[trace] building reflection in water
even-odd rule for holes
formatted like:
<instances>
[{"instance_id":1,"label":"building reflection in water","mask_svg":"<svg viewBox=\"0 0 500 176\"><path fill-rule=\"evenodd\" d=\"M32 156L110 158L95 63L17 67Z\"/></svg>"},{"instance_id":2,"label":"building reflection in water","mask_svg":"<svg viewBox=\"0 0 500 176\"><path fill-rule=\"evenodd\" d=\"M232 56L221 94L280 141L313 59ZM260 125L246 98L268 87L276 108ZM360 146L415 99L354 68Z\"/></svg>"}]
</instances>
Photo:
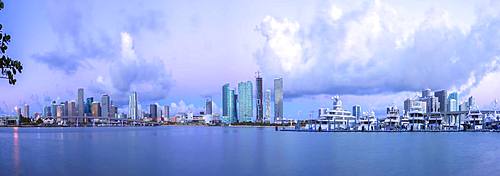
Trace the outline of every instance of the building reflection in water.
<instances>
[{"instance_id":1,"label":"building reflection in water","mask_svg":"<svg viewBox=\"0 0 500 176\"><path fill-rule=\"evenodd\" d=\"M20 175L20 169L21 171L20 164L20 155L19 151L20 149L19 142L19 138L18 127L14 127L13 130L13 157L14 171L15 175Z\"/></svg>"}]
</instances>

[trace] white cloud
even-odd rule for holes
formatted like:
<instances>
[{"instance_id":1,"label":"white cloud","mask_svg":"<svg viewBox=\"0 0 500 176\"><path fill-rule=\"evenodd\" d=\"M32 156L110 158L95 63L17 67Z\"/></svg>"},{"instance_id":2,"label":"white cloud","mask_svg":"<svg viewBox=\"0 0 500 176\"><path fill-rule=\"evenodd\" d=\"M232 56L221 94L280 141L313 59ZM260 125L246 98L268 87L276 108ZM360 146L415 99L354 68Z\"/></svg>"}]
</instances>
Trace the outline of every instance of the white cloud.
<instances>
[{"instance_id":1,"label":"white cloud","mask_svg":"<svg viewBox=\"0 0 500 176\"><path fill-rule=\"evenodd\" d=\"M415 21L410 18L404 18L396 9L375 0L359 10L344 12L332 23L331 15L319 15L316 21L309 26L302 26L296 21L288 19L278 19L267 16L261 23L258 28L266 42L256 54L259 65L265 74L273 76L283 76L285 80L285 94L290 97L306 95L327 94L352 94L359 95L420 90L424 88L443 89L462 86L474 80L480 80L484 75L497 69L498 62L492 62L500 49L500 18L491 18L478 22L472 26L470 31L464 31L458 26L451 24L448 13L441 9L432 9L426 12L426 18L422 21ZM333 7L328 13L338 13L337 7ZM466 89L478 84L474 81Z\"/></svg>"}]
</instances>

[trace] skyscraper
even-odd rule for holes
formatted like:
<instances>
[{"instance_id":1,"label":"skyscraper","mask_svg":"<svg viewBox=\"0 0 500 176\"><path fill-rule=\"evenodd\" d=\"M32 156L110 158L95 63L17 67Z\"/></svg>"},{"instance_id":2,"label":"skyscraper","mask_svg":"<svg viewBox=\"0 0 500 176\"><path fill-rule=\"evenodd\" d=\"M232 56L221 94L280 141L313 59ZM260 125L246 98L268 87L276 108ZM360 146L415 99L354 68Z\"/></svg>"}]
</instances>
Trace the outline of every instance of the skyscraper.
<instances>
[{"instance_id":1,"label":"skyscraper","mask_svg":"<svg viewBox=\"0 0 500 176\"><path fill-rule=\"evenodd\" d=\"M263 123L263 82L262 77L261 77L259 72L257 72L256 81L256 92L256 122L261 123Z\"/></svg>"},{"instance_id":2,"label":"skyscraper","mask_svg":"<svg viewBox=\"0 0 500 176\"><path fill-rule=\"evenodd\" d=\"M163 113L164 111L163 115L164 113L164 120L168 120L170 118L169 114L170 115L169 107L170 106L166 105L164 107Z\"/></svg>"},{"instance_id":3,"label":"skyscraper","mask_svg":"<svg viewBox=\"0 0 500 176\"><path fill-rule=\"evenodd\" d=\"M57 106L56 101L52 101L51 108L51 113L52 117L56 117L57 111Z\"/></svg>"},{"instance_id":4,"label":"skyscraper","mask_svg":"<svg viewBox=\"0 0 500 176\"><path fill-rule=\"evenodd\" d=\"M156 104L150 104L150 106L149 110L150 116L153 120L154 121L156 121L158 117L158 109Z\"/></svg>"},{"instance_id":5,"label":"skyscraper","mask_svg":"<svg viewBox=\"0 0 500 176\"><path fill-rule=\"evenodd\" d=\"M29 105L27 104L24 105L23 117L28 118L30 118Z\"/></svg>"},{"instance_id":6,"label":"skyscraper","mask_svg":"<svg viewBox=\"0 0 500 176\"><path fill-rule=\"evenodd\" d=\"M459 108L460 103L459 94L458 92L453 92L449 94L448 99L448 108L449 112L453 112L461 110Z\"/></svg>"},{"instance_id":7,"label":"skyscraper","mask_svg":"<svg viewBox=\"0 0 500 176\"><path fill-rule=\"evenodd\" d=\"M138 97L136 91L132 92L129 98L129 112L128 117L134 120L138 119L139 115L138 104Z\"/></svg>"},{"instance_id":8,"label":"skyscraper","mask_svg":"<svg viewBox=\"0 0 500 176\"><path fill-rule=\"evenodd\" d=\"M77 110L78 116L84 116L84 90L83 88L79 88L78 91L77 104L78 108Z\"/></svg>"},{"instance_id":9,"label":"skyscraper","mask_svg":"<svg viewBox=\"0 0 500 176\"><path fill-rule=\"evenodd\" d=\"M352 114L355 118L356 116L356 120L359 120L360 117L362 117L361 110L361 106L359 105L354 105L353 107Z\"/></svg>"},{"instance_id":10,"label":"skyscraper","mask_svg":"<svg viewBox=\"0 0 500 176\"><path fill-rule=\"evenodd\" d=\"M211 98L207 98L205 104L205 114L211 115L212 113L212 108L213 108L212 104L212 100Z\"/></svg>"},{"instance_id":11,"label":"skyscraper","mask_svg":"<svg viewBox=\"0 0 500 176\"><path fill-rule=\"evenodd\" d=\"M73 100L69 102L68 105L68 116L75 116L76 114L76 102Z\"/></svg>"},{"instance_id":12,"label":"skyscraper","mask_svg":"<svg viewBox=\"0 0 500 176\"><path fill-rule=\"evenodd\" d=\"M265 92L264 98L265 102L265 110L264 121L266 121L270 120L271 112L271 90L267 89Z\"/></svg>"},{"instance_id":13,"label":"skyscraper","mask_svg":"<svg viewBox=\"0 0 500 176\"><path fill-rule=\"evenodd\" d=\"M101 116L104 117L110 117L110 98L107 94L103 94L101 98Z\"/></svg>"},{"instance_id":14,"label":"skyscraper","mask_svg":"<svg viewBox=\"0 0 500 176\"><path fill-rule=\"evenodd\" d=\"M86 100L84 114L87 116L92 116L92 113L91 109L93 101L94 101L93 97L88 97ZM77 109L75 109L75 112L77 112ZM76 113L75 115L77 115Z\"/></svg>"},{"instance_id":15,"label":"skyscraper","mask_svg":"<svg viewBox=\"0 0 500 176\"><path fill-rule=\"evenodd\" d=\"M274 120L275 122L283 119L283 79L281 78L275 78L274 81L274 113Z\"/></svg>"},{"instance_id":16,"label":"skyscraper","mask_svg":"<svg viewBox=\"0 0 500 176\"><path fill-rule=\"evenodd\" d=\"M223 85L222 90L222 101L223 113L223 117L227 117L229 116L230 108L230 99L232 99L232 97L230 95L229 83L227 83Z\"/></svg>"},{"instance_id":17,"label":"skyscraper","mask_svg":"<svg viewBox=\"0 0 500 176\"><path fill-rule=\"evenodd\" d=\"M91 110L93 118L94 117L101 117L101 110L100 103L98 102L93 102L92 105Z\"/></svg>"},{"instance_id":18,"label":"skyscraper","mask_svg":"<svg viewBox=\"0 0 500 176\"><path fill-rule=\"evenodd\" d=\"M253 86L251 81L245 81L247 82L242 82L238 83L238 100L237 98L238 104L238 120L241 122L250 122L252 117L253 117Z\"/></svg>"},{"instance_id":19,"label":"skyscraper","mask_svg":"<svg viewBox=\"0 0 500 176\"><path fill-rule=\"evenodd\" d=\"M235 90L230 90L230 97L233 97L230 100L230 113L229 115L230 119L230 123L234 123L238 122L237 115L237 102L238 96L239 95L235 94Z\"/></svg>"},{"instance_id":20,"label":"skyscraper","mask_svg":"<svg viewBox=\"0 0 500 176\"><path fill-rule=\"evenodd\" d=\"M447 106L448 99L447 90L442 90L434 92L434 96L437 97L439 104L439 106L438 111L442 113L450 111L447 109L448 105Z\"/></svg>"}]
</instances>

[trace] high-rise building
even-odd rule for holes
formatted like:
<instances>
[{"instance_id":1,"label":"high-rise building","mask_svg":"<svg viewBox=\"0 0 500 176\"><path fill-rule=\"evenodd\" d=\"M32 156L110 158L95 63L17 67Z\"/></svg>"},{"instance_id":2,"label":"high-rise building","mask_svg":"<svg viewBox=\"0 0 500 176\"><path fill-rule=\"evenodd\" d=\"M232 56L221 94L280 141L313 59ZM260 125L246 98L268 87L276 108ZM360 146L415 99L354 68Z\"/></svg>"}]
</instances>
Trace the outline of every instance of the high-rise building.
<instances>
[{"instance_id":1,"label":"high-rise building","mask_svg":"<svg viewBox=\"0 0 500 176\"><path fill-rule=\"evenodd\" d=\"M83 88L79 88L78 91L77 103L78 111L77 109L78 116L84 116L84 90Z\"/></svg>"},{"instance_id":2,"label":"high-rise building","mask_svg":"<svg viewBox=\"0 0 500 176\"><path fill-rule=\"evenodd\" d=\"M100 103L98 102L93 102L92 105L91 110L93 118L94 117L101 117L101 110Z\"/></svg>"},{"instance_id":3,"label":"high-rise building","mask_svg":"<svg viewBox=\"0 0 500 176\"><path fill-rule=\"evenodd\" d=\"M253 115L253 86L251 81L245 81L247 82L242 82L238 83L238 100L237 98L238 104L238 120L241 122L251 122Z\"/></svg>"},{"instance_id":4,"label":"high-rise building","mask_svg":"<svg viewBox=\"0 0 500 176\"><path fill-rule=\"evenodd\" d=\"M139 117L138 100L137 92L133 91L135 92L132 92L129 98L129 112L128 117L134 120L138 119Z\"/></svg>"},{"instance_id":5,"label":"high-rise building","mask_svg":"<svg viewBox=\"0 0 500 176\"><path fill-rule=\"evenodd\" d=\"M213 103L211 98L207 98L205 104L205 114L211 115L212 113ZM166 112L165 109L164 112Z\"/></svg>"},{"instance_id":6,"label":"high-rise building","mask_svg":"<svg viewBox=\"0 0 500 176\"><path fill-rule=\"evenodd\" d=\"M29 105L27 104L24 105L23 117L28 118L30 118Z\"/></svg>"},{"instance_id":7,"label":"high-rise building","mask_svg":"<svg viewBox=\"0 0 500 176\"><path fill-rule=\"evenodd\" d=\"M17 107L14 108L16 112L16 116L19 118L22 117L22 108L20 107L15 106Z\"/></svg>"},{"instance_id":8,"label":"high-rise building","mask_svg":"<svg viewBox=\"0 0 500 176\"><path fill-rule=\"evenodd\" d=\"M354 105L352 109L352 115L356 118L357 122L362 116L361 111L361 106L359 105Z\"/></svg>"},{"instance_id":9,"label":"high-rise building","mask_svg":"<svg viewBox=\"0 0 500 176\"><path fill-rule=\"evenodd\" d=\"M63 116L64 106L63 108L64 104L59 104L61 105L56 105L56 118L60 118Z\"/></svg>"},{"instance_id":10,"label":"high-rise building","mask_svg":"<svg viewBox=\"0 0 500 176\"><path fill-rule=\"evenodd\" d=\"M265 104L265 110L264 121L269 121L271 116L271 90L269 89L268 88L265 92L264 96Z\"/></svg>"},{"instance_id":11,"label":"high-rise building","mask_svg":"<svg viewBox=\"0 0 500 176\"><path fill-rule=\"evenodd\" d=\"M446 108L448 107L447 101L448 103L448 95L447 90L442 90L434 92L434 96L438 98L437 99L439 104L438 112L444 113L450 111Z\"/></svg>"},{"instance_id":12,"label":"high-rise building","mask_svg":"<svg viewBox=\"0 0 500 176\"><path fill-rule=\"evenodd\" d=\"M70 101L68 104L68 116L75 116L76 114L76 102L74 101Z\"/></svg>"},{"instance_id":13,"label":"high-rise building","mask_svg":"<svg viewBox=\"0 0 500 176\"><path fill-rule=\"evenodd\" d=\"M448 99L448 108L449 112L453 112L458 111L461 109L459 108L460 104L459 93L457 92L453 92L449 94Z\"/></svg>"},{"instance_id":14,"label":"high-rise building","mask_svg":"<svg viewBox=\"0 0 500 176\"><path fill-rule=\"evenodd\" d=\"M274 116L275 114L274 119L276 121L283 120L283 79L281 78L277 78L275 79L274 80Z\"/></svg>"},{"instance_id":15,"label":"high-rise building","mask_svg":"<svg viewBox=\"0 0 500 176\"><path fill-rule=\"evenodd\" d=\"M45 106L43 110L43 116L46 117L51 117L52 116L51 111L51 106Z\"/></svg>"},{"instance_id":16,"label":"high-rise building","mask_svg":"<svg viewBox=\"0 0 500 176\"><path fill-rule=\"evenodd\" d=\"M61 103L63 106L63 116L68 116L68 108L69 102L67 101L65 101Z\"/></svg>"},{"instance_id":17,"label":"high-rise building","mask_svg":"<svg viewBox=\"0 0 500 176\"><path fill-rule=\"evenodd\" d=\"M170 110L168 109L170 109L168 105L165 105L164 108L163 113L164 111L163 115L164 113L164 120L168 120L170 117Z\"/></svg>"},{"instance_id":18,"label":"high-rise building","mask_svg":"<svg viewBox=\"0 0 500 176\"><path fill-rule=\"evenodd\" d=\"M88 97L86 100L84 110L84 115L87 116L92 116L92 112L91 110L92 104L94 100L93 97ZM75 112L79 111L76 108Z\"/></svg>"},{"instance_id":19,"label":"high-rise building","mask_svg":"<svg viewBox=\"0 0 500 176\"><path fill-rule=\"evenodd\" d=\"M149 113L151 118L155 121L157 120L158 116L158 109L156 104L150 104Z\"/></svg>"},{"instance_id":20,"label":"high-rise building","mask_svg":"<svg viewBox=\"0 0 500 176\"><path fill-rule=\"evenodd\" d=\"M425 89L423 90L422 91L422 98L425 98L430 97L432 92L431 89Z\"/></svg>"},{"instance_id":21,"label":"high-rise building","mask_svg":"<svg viewBox=\"0 0 500 176\"><path fill-rule=\"evenodd\" d=\"M230 96L230 92L229 83L227 83L223 85L222 90L222 104L223 110L222 114L224 117L228 117L229 116L230 108L230 104L232 97Z\"/></svg>"},{"instance_id":22,"label":"high-rise building","mask_svg":"<svg viewBox=\"0 0 500 176\"><path fill-rule=\"evenodd\" d=\"M57 106L56 101L52 101L51 108L51 113L52 117L56 117L57 111Z\"/></svg>"},{"instance_id":23,"label":"high-rise building","mask_svg":"<svg viewBox=\"0 0 500 176\"><path fill-rule=\"evenodd\" d=\"M467 103L469 111L471 109L477 108L475 107L476 105L475 98L472 96L471 95L468 99L468 105Z\"/></svg>"},{"instance_id":24,"label":"high-rise building","mask_svg":"<svg viewBox=\"0 0 500 176\"><path fill-rule=\"evenodd\" d=\"M230 113L229 115L230 119L230 123L234 123L238 122L237 116L238 118L237 111L237 102L238 96L239 95L235 94L235 90L230 90L230 96L232 97L230 101Z\"/></svg>"},{"instance_id":25,"label":"high-rise building","mask_svg":"<svg viewBox=\"0 0 500 176\"><path fill-rule=\"evenodd\" d=\"M261 77L259 72L257 72L256 81L256 118L256 122L261 123L265 122L263 120L263 82L262 77Z\"/></svg>"},{"instance_id":26,"label":"high-rise building","mask_svg":"<svg viewBox=\"0 0 500 176\"><path fill-rule=\"evenodd\" d=\"M110 98L107 94L103 94L101 98L101 116L104 117L110 117Z\"/></svg>"}]
</instances>

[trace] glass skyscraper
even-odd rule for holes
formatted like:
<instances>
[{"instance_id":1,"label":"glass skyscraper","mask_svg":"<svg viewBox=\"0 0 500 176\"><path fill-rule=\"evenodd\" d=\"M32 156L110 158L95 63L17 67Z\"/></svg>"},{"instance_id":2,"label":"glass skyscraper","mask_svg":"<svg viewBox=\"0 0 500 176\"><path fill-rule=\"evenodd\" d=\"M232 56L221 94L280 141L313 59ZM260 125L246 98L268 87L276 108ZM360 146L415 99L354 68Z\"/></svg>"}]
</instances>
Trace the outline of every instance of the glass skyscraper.
<instances>
[{"instance_id":1,"label":"glass skyscraper","mask_svg":"<svg viewBox=\"0 0 500 176\"><path fill-rule=\"evenodd\" d=\"M104 94L103 96L102 94L101 103L101 116L104 117L109 117L110 115L110 97L108 95Z\"/></svg>"},{"instance_id":2,"label":"glass skyscraper","mask_svg":"<svg viewBox=\"0 0 500 176\"><path fill-rule=\"evenodd\" d=\"M79 88L78 90L77 105L77 115L80 116L84 116L84 90L83 88Z\"/></svg>"},{"instance_id":3,"label":"glass skyscraper","mask_svg":"<svg viewBox=\"0 0 500 176\"><path fill-rule=\"evenodd\" d=\"M459 93L457 92L453 92L449 94L448 99L448 110L451 112L459 111L460 110L459 108L460 104Z\"/></svg>"},{"instance_id":4,"label":"glass skyscraper","mask_svg":"<svg viewBox=\"0 0 500 176\"><path fill-rule=\"evenodd\" d=\"M139 116L138 105L138 101L137 92L132 92L129 98L129 118L134 119L132 120L137 120Z\"/></svg>"},{"instance_id":5,"label":"glass skyscraper","mask_svg":"<svg viewBox=\"0 0 500 176\"><path fill-rule=\"evenodd\" d=\"M275 78L274 81L274 116L275 114L274 119L275 122L281 120L283 120L283 79L281 78Z\"/></svg>"},{"instance_id":6,"label":"glass skyscraper","mask_svg":"<svg viewBox=\"0 0 500 176\"><path fill-rule=\"evenodd\" d=\"M222 90L222 116L224 117L228 117L229 115L229 111L230 111L229 107L230 99L230 94L229 83L227 83L223 85Z\"/></svg>"},{"instance_id":7,"label":"glass skyscraper","mask_svg":"<svg viewBox=\"0 0 500 176\"><path fill-rule=\"evenodd\" d=\"M259 73L257 73L256 82L256 120L257 123L263 123L263 82L262 78Z\"/></svg>"},{"instance_id":8,"label":"glass skyscraper","mask_svg":"<svg viewBox=\"0 0 500 176\"><path fill-rule=\"evenodd\" d=\"M242 82L238 83L238 120L241 122L251 122L253 115L253 86L251 81L245 81L247 82Z\"/></svg>"}]
</instances>

